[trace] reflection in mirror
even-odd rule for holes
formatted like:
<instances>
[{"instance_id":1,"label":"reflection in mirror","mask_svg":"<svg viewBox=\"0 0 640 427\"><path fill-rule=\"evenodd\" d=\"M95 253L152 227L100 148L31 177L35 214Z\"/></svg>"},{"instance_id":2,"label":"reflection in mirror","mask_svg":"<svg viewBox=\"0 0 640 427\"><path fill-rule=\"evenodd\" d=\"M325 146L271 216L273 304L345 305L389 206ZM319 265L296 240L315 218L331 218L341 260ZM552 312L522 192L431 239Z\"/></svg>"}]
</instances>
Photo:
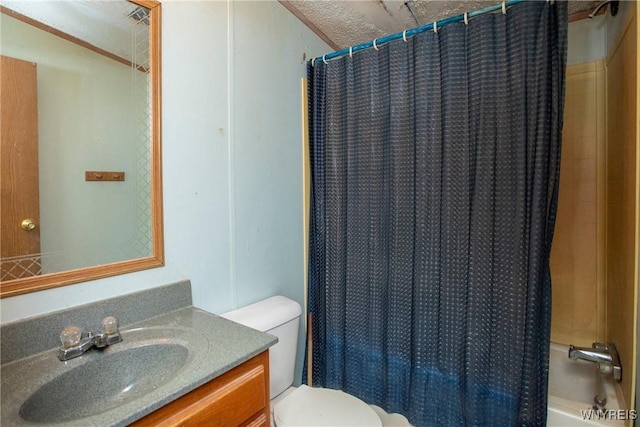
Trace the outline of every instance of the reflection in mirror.
<instances>
[{"instance_id":1,"label":"reflection in mirror","mask_svg":"<svg viewBox=\"0 0 640 427\"><path fill-rule=\"evenodd\" d=\"M1 127L0 180L2 192L0 224L2 228L0 293L3 297L126 272L163 265L162 223L161 212L159 73L159 3L147 0L26 2L0 0L0 50L2 54L0 72L2 97L0 101Z\"/></svg>"}]
</instances>

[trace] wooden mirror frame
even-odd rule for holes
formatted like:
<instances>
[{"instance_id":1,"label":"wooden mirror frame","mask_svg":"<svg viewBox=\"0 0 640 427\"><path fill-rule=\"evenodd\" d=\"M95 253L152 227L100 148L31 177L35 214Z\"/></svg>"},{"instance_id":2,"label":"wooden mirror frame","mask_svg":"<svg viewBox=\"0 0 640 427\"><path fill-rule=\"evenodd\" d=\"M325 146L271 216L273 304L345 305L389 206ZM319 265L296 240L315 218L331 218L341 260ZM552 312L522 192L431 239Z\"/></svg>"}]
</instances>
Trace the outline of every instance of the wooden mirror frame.
<instances>
[{"instance_id":1,"label":"wooden mirror frame","mask_svg":"<svg viewBox=\"0 0 640 427\"><path fill-rule=\"evenodd\" d=\"M149 22L150 66L149 76L151 88L152 123L150 179L151 185L151 203L152 237L153 247L151 256L107 264L4 281L0 283L0 298L8 297L122 274L147 269L164 266L163 210L162 199L162 177L161 164L162 160L161 141L161 5L159 1L153 0L127 0L150 10Z\"/></svg>"}]
</instances>

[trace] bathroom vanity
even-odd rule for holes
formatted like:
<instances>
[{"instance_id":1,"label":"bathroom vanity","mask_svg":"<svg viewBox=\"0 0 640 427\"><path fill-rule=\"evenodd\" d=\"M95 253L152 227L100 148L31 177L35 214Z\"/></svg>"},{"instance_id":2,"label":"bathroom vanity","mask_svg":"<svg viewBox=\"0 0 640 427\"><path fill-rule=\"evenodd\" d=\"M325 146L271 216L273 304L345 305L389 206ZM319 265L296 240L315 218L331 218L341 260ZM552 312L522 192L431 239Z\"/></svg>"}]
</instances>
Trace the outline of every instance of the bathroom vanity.
<instances>
[{"instance_id":1,"label":"bathroom vanity","mask_svg":"<svg viewBox=\"0 0 640 427\"><path fill-rule=\"evenodd\" d=\"M184 282L124 296L2 326L1 331L1 425L103 426L246 425L269 426L269 377L268 348L277 342L276 338L191 306L190 283ZM89 350L81 356L65 361L58 360L58 335L64 326L73 325L89 330L99 324L102 317L111 315L119 319L122 342L100 349Z\"/></svg>"}]
</instances>

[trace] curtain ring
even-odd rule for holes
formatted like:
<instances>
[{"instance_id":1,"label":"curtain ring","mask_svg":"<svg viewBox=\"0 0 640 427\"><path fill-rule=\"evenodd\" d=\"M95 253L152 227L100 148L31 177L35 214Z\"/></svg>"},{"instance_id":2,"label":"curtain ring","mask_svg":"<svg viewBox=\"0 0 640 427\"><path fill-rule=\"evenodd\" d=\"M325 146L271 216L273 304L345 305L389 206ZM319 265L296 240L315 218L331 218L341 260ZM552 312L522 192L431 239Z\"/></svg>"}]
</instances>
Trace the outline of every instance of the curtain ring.
<instances>
[{"instance_id":1,"label":"curtain ring","mask_svg":"<svg viewBox=\"0 0 640 427\"><path fill-rule=\"evenodd\" d=\"M324 56L323 54L322 60L324 64L328 64L325 58L326 57L326 53Z\"/></svg>"},{"instance_id":2,"label":"curtain ring","mask_svg":"<svg viewBox=\"0 0 640 427\"><path fill-rule=\"evenodd\" d=\"M503 1L502 4L502 11L503 15L506 15L506 1Z\"/></svg>"},{"instance_id":3,"label":"curtain ring","mask_svg":"<svg viewBox=\"0 0 640 427\"><path fill-rule=\"evenodd\" d=\"M407 42L408 41L406 37L406 32L407 32L406 28L403 32L402 39L403 37L404 42Z\"/></svg>"},{"instance_id":4,"label":"curtain ring","mask_svg":"<svg viewBox=\"0 0 640 427\"><path fill-rule=\"evenodd\" d=\"M437 23L435 20L433 23L433 30L436 35L438 31L437 28Z\"/></svg>"},{"instance_id":5,"label":"curtain ring","mask_svg":"<svg viewBox=\"0 0 640 427\"><path fill-rule=\"evenodd\" d=\"M464 15L464 21L465 25L468 25L468 12L465 12Z\"/></svg>"},{"instance_id":6,"label":"curtain ring","mask_svg":"<svg viewBox=\"0 0 640 427\"><path fill-rule=\"evenodd\" d=\"M350 46L349 50L349 54L350 58L352 58L353 48L353 46Z\"/></svg>"},{"instance_id":7,"label":"curtain ring","mask_svg":"<svg viewBox=\"0 0 640 427\"><path fill-rule=\"evenodd\" d=\"M377 46L377 39L374 39L373 42L373 46L376 51L380 50L379 49Z\"/></svg>"},{"instance_id":8,"label":"curtain ring","mask_svg":"<svg viewBox=\"0 0 640 427\"><path fill-rule=\"evenodd\" d=\"M314 58L316 57L312 58L311 62L311 66L314 67L314 65L316 58Z\"/></svg>"}]
</instances>

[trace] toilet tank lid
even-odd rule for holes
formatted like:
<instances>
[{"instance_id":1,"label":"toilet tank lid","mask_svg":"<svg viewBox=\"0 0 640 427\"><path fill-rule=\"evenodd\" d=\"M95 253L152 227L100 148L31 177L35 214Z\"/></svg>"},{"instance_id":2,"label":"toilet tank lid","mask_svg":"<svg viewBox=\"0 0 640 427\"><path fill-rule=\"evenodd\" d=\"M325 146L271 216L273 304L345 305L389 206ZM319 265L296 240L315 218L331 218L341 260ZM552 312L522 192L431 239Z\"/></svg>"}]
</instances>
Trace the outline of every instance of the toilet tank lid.
<instances>
[{"instance_id":1,"label":"toilet tank lid","mask_svg":"<svg viewBox=\"0 0 640 427\"><path fill-rule=\"evenodd\" d=\"M283 296L275 296L227 313L222 314L220 316L260 331L264 332L268 331L300 316L301 314L301 306L296 302Z\"/></svg>"}]
</instances>

